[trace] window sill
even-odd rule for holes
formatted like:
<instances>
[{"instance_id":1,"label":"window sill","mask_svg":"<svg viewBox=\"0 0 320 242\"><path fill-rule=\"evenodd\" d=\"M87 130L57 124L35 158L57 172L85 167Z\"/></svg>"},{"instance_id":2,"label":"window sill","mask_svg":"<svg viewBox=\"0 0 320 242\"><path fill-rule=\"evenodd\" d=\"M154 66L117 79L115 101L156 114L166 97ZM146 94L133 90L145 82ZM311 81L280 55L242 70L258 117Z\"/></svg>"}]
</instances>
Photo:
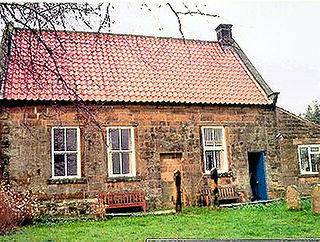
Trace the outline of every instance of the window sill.
<instances>
[{"instance_id":1,"label":"window sill","mask_svg":"<svg viewBox=\"0 0 320 242\"><path fill-rule=\"evenodd\" d=\"M109 183L124 182L134 182L141 181L141 178L139 177L106 177L106 182Z\"/></svg>"},{"instance_id":2,"label":"window sill","mask_svg":"<svg viewBox=\"0 0 320 242\"><path fill-rule=\"evenodd\" d=\"M316 177L314 178L319 177L319 174L317 173L315 174L302 174L297 177L301 178L303 178Z\"/></svg>"},{"instance_id":3,"label":"window sill","mask_svg":"<svg viewBox=\"0 0 320 242\"><path fill-rule=\"evenodd\" d=\"M229 172L221 172L219 173L218 171L218 176L219 178L226 177L233 177L233 172L231 171L227 171ZM209 173L205 173L205 176L210 177L210 174Z\"/></svg>"},{"instance_id":4,"label":"window sill","mask_svg":"<svg viewBox=\"0 0 320 242\"><path fill-rule=\"evenodd\" d=\"M52 178L50 179L48 179L47 182L49 185L52 184L86 184L87 182L88 181L84 178L55 178L57 179Z\"/></svg>"}]
</instances>

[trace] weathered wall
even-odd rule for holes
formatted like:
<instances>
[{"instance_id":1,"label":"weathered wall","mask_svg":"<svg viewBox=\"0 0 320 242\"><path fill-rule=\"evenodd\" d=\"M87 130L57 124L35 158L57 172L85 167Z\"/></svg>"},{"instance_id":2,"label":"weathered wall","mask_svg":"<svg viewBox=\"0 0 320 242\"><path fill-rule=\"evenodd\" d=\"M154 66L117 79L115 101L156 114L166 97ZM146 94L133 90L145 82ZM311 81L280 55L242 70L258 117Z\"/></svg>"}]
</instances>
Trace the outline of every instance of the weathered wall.
<instances>
[{"instance_id":1,"label":"weathered wall","mask_svg":"<svg viewBox=\"0 0 320 242\"><path fill-rule=\"evenodd\" d=\"M6 169L6 168L8 165L9 161L9 157L6 153L7 149L8 149L10 144L8 136L9 132L9 128L7 124L9 116L7 112L3 111L2 107L1 109L0 107L0 181L3 180L7 180L9 179L9 175Z\"/></svg>"},{"instance_id":2,"label":"weathered wall","mask_svg":"<svg viewBox=\"0 0 320 242\"><path fill-rule=\"evenodd\" d=\"M299 191L304 195L310 195L312 184L320 182L319 175L300 175L300 171L298 159L298 145L316 144L320 144L320 126L305 120L290 113L282 109L278 109L277 121L279 133L283 136L283 140L280 142L280 146L281 162L273 175L274 180L278 180L283 182L283 186L287 186L293 184L297 185Z\"/></svg>"},{"instance_id":3,"label":"weathered wall","mask_svg":"<svg viewBox=\"0 0 320 242\"><path fill-rule=\"evenodd\" d=\"M320 128L280 109L272 111L262 107L187 106L183 105L123 105L119 104L107 105L87 105L85 109L90 109L90 116L86 115L82 106L42 104L27 106L22 106L12 103L5 109L9 114L7 122L10 131L8 135L10 146L5 153L11 158L8 168L11 181L20 188L30 188L36 192L42 192L44 198L83 198L94 197L99 191L141 189L145 192L150 207L166 206L171 203L169 194L173 184L169 177L175 165L171 159L176 159L182 172L183 201L187 204L193 204L197 193L200 188L208 185L208 177L203 174L203 162L201 138L201 126L225 126L228 159L230 172L220 179L219 183L223 185L234 183L244 193L246 197L250 197L247 151L266 151L266 167L269 196L274 197L281 192L282 187L298 183L298 187L307 190L315 178L299 178L299 170L297 146L296 142L307 139L316 138L320 139ZM79 126L81 139L81 171L82 179L57 181L51 179L50 133L51 127L60 125L65 126ZM106 148L104 139L106 126L134 126L135 138L136 170L137 176L132 179L118 180L107 178ZM280 133L285 137L282 141L275 136ZM166 169L166 163L172 165Z\"/></svg>"}]
</instances>

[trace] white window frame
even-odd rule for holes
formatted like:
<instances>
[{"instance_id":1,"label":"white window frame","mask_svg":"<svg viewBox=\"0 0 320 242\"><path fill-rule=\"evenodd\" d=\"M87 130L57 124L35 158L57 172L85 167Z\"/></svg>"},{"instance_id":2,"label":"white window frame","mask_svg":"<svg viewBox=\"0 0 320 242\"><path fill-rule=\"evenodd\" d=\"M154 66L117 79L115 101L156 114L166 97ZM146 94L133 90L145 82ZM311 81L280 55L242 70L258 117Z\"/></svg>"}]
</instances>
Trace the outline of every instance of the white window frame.
<instances>
[{"instance_id":1,"label":"white window frame","mask_svg":"<svg viewBox=\"0 0 320 242\"><path fill-rule=\"evenodd\" d=\"M80 131L79 127L73 126L61 126L59 127L52 127L51 130L51 153L52 173L52 178L55 179L78 178L81 178L81 163L80 158L81 160L80 151ZM54 154L73 154L71 153L76 153L77 155L77 175L69 176L71 175L59 176L55 176L54 169ZM54 151L54 130L56 129L64 129L65 135L65 141L64 139L65 144L64 144L66 148L66 130L69 129L76 129L77 139L77 151ZM65 171L67 175L67 163L65 160Z\"/></svg>"},{"instance_id":2,"label":"white window frame","mask_svg":"<svg viewBox=\"0 0 320 242\"><path fill-rule=\"evenodd\" d=\"M134 128L130 126L111 126L106 128L106 138L107 150L108 170L108 177L135 177L136 175L136 171L135 152L135 147L134 132ZM131 151L131 173L127 174L113 174L112 160L111 157L112 151L110 148L110 141L109 130L112 129L130 129L130 133L131 145L132 146ZM121 161L120 164L120 170L122 169L121 166Z\"/></svg>"},{"instance_id":3,"label":"white window frame","mask_svg":"<svg viewBox=\"0 0 320 242\"><path fill-rule=\"evenodd\" d=\"M226 143L225 128L222 126L202 126L201 129L202 140L203 152L203 163L204 171L206 174L210 174L210 170L206 170L206 159L205 152L208 151L213 150L223 151L223 169L221 170L218 169L218 173L221 173L228 172L229 169L228 166L227 154ZM214 129L222 129L222 146L218 147L219 146L205 146L205 140L204 133L204 129L209 129L207 128Z\"/></svg>"},{"instance_id":4,"label":"white window frame","mask_svg":"<svg viewBox=\"0 0 320 242\"><path fill-rule=\"evenodd\" d=\"M299 162L300 174L303 175L308 175L310 174L315 175L313 174L317 174L320 172L313 172L312 169L311 158L311 154L320 154L320 144L312 144L308 145L298 145L298 152ZM311 171L306 171L302 170L301 161L300 148L308 148L308 159L309 165L311 169ZM314 147L318 147L319 149L319 151L317 152L311 152L311 148Z\"/></svg>"}]
</instances>

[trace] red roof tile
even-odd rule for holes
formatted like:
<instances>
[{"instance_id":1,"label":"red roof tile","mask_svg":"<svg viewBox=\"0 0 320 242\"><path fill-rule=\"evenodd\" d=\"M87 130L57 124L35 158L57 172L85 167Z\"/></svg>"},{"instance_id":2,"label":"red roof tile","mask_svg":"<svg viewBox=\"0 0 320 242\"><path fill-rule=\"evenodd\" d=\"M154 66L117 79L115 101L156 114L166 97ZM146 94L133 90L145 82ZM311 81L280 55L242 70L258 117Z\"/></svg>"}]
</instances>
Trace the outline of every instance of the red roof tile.
<instances>
[{"instance_id":1,"label":"red roof tile","mask_svg":"<svg viewBox=\"0 0 320 242\"><path fill-rule=\"evenodd\" d=\"M4 99L25 100L79 100L102 101L147 102L197 103L220 104L270 104L268 98L232 48L223 51L217 42L211 42L162 38L118 35L66 32L42 32L41 42L30 31L22 30L16 30L14 41L8 65L7 74L3 95ZM45 48L42 41L52 50L51 56Z\"/></svg>"}]
</instances>

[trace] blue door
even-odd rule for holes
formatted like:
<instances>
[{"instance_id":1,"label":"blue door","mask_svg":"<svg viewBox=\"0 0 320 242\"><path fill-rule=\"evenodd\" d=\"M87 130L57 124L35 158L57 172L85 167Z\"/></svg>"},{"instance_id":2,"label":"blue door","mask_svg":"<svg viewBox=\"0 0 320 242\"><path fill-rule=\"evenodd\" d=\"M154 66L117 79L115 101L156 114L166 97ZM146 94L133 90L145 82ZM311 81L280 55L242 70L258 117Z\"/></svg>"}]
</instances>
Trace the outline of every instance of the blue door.
<instances>
[{"instance_id":1,"label":"blue door","mask_svg":"<svg viewBox=\"0 0 320 242\"><path fill-rule=\"evenodd\" d=\"M266 178L265 166L264 151L260 151L258 152L248 152L249 172L251 191L251 199L252 201L261 200L267 200L268 198L268 192Z\"/></svg>"}]
</instances>

